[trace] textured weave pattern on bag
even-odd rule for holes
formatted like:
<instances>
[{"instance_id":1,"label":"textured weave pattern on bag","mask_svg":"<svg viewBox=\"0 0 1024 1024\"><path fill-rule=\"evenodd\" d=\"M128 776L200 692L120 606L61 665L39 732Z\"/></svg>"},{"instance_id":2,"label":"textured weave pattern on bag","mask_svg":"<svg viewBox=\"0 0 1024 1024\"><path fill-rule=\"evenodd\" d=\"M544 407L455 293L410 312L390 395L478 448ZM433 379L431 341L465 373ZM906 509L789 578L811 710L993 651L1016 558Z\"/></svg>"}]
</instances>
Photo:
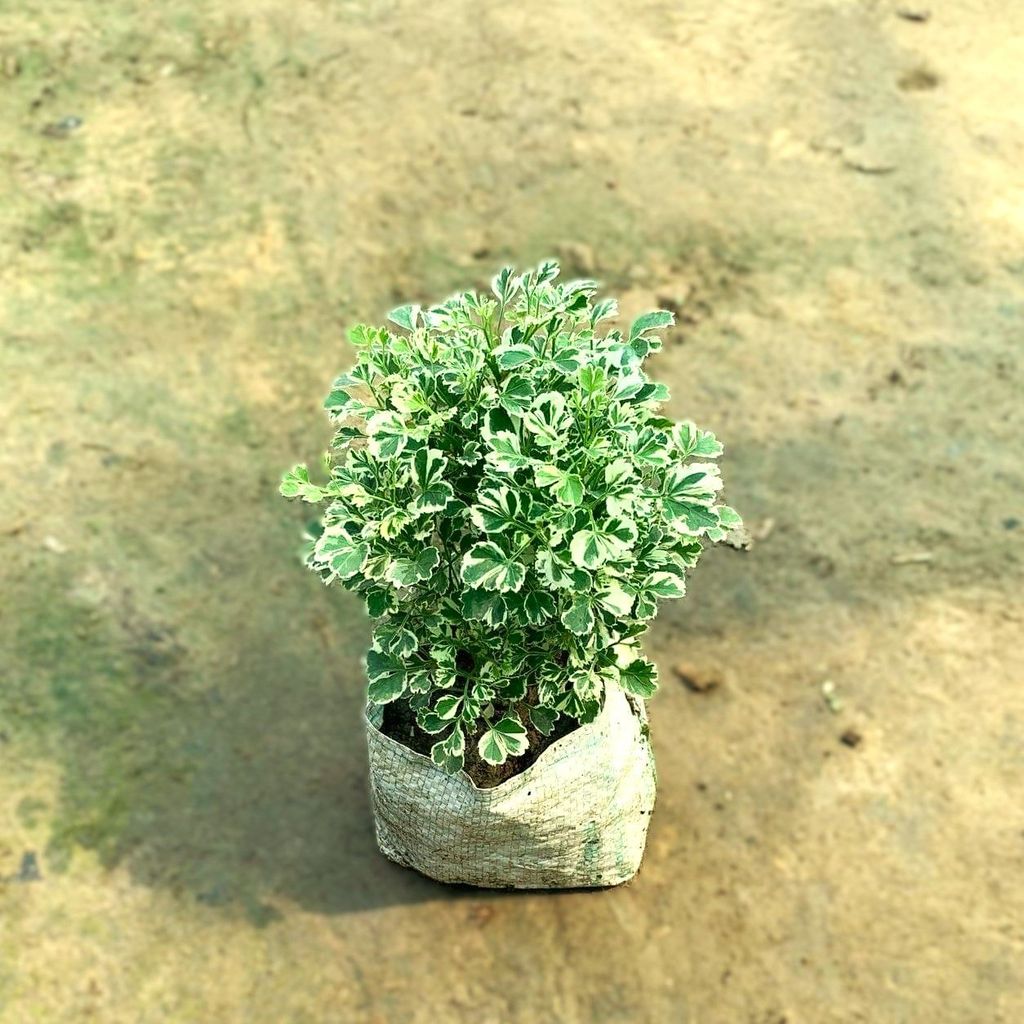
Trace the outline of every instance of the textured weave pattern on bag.
<instances>
[{"instance_id":1,"label":"textured weave pattern on bag","mask_svg":"<svg viewBox=\"0 0 1024 1024\"><path fill-rule=\"evenodd\" d=\"M655 771L642 703L635 708L619 688L609 686L604 708L596 720L556 742L526 771L491 789L477 789L465 774L450 777L436 768L430 760L379 731L380 708L368 708L367 729L373 802L378 843L386 857L436 879L488 887L545 888L612 886L635 875L642 857L655 796Z\"/></svg>"}]
</instances>

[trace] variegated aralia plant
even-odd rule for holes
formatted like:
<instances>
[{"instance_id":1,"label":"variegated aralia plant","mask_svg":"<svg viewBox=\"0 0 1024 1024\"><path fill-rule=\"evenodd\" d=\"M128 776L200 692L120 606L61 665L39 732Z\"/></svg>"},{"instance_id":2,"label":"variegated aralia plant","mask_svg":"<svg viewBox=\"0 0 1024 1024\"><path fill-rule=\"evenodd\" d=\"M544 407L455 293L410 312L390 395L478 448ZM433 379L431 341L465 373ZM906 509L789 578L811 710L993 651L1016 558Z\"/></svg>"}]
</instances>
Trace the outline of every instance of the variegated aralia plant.
<instances>
[{"instance_id":1,"label":"variegated aralia plant","mask_svg":"<svg viewBox=\"0 0 1024 1024\"><path fill-rule=\"evenodd\" d=\"M496 766L528 749L527 719L546 736L562 714L584 723L596 717L609 685L648 699L657 686L655 667L641 654L640 641L662 598L679 598L705 542L719 541L741 521L735 511L719 502L721 443L689 422L674 423L657 412L669 390L645 377L641 363L662 344L654 332L673 323L670 312L652 312L635 319L626 335L600 326L618 314L615 299L594 300L596 282L557 283L558 264L547 262L519 277L508 267L493 278L493 296L464 292L428 309L405 305L388 316L397 329L359 325L348 334L359 355L354 367L336 379L324 406L338 427L327 458L331 478L319 485L300 464L283 478L281 494L327 505L307 562L325 581L359 592L376 624L366 662L371 703L409 702L420 728L437 737L431 753L436 765L454 774L463 767L467 743L475 743L483 760Z\"/></svg>"}]
</instances>

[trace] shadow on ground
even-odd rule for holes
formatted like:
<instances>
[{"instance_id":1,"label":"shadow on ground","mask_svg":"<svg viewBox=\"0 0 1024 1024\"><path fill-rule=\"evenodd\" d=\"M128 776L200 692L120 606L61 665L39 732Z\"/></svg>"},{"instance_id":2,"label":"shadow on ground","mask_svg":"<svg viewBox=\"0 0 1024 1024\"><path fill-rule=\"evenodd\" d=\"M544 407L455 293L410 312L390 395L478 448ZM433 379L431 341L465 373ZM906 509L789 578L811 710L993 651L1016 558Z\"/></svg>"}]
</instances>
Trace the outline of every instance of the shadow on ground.
<instances>
[{"instance_id":1,"label":"shadow on ground","mask_svg":"<svg viewBox=\"0 0 1024 1024\"><path fill-rule=\"evenodd\" d=\"M278 916L282 899L325 914L438 898L438 886L383 859L376 850L368 799L365 747L359 705L363 684L359 656L365 643L363 617L352 597L323 590L294 559L298 525L275 498L243 543L260 547L265 576L275 577L270 560L280 558L287 584L260 591L247 576L200 581L207 590L198 608L161 587L149 595L137 584L144 567L99 565L74 557L34 565L33 608L25 607L13 645L14 663L0 716L34 756L58 763L62 782L43 864L44 874L64 871L80 846L94 850L105 867L126 866L135 881L266 924ZM29 799L18 811L30 820L42 809ZM234 528L222 523L225 539Z\"/></svg>"}]
</instances>

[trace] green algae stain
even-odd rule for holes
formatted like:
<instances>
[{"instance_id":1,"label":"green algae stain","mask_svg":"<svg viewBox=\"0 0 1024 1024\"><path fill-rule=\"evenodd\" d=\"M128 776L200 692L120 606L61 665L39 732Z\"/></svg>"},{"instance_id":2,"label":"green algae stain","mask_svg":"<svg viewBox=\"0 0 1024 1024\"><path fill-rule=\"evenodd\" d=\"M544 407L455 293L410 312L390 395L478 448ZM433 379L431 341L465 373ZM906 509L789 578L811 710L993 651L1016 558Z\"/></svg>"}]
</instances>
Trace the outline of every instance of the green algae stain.
<instances>
[{"instance_id":1,"label":"green algae stain","mask_svg":"<svg viewBox=\"0 0 1024 1024\"><path fill-rule=\"evenodd\" d=\"M47 868L57 873L66 870L76 844L95 850L104 864L115 864L124 853L144 787L172 785L183 761L171 734L151 729L153 722L173 721L174 691L163 684L159 663L153 661L141 635L133 639L134 625L118 622L113 614L70 601L57 579L36 589L36 605L21 609L20 624L13 647L14 671L0 693L0 719L8 726L13 744L28 756L56 759L64 766L60 802L52 812L51 833L46 852ZM43 808L37 801L25 801L18 810L26 820L37 821Z\"/></svg>"},{"instance_id":2,"label":"green algae stain","mask_svg":"<svg viewBox=\"0 0 1024 1024\"><path fill-rule=\"evenodd\" d=\"M345 889L345 844L372 853L372 836L362 796L354 805L339 802L344 780L365 774L365 752L357 712L363 681L357 660L364 638L353 635L349 602L324 604L336 617L310 611L305 580L296 566L296 585L279 600L266 599L243 616L229 611L243 607L252 583L210 580L210 608L195 613L203 628L184 620L158 589L147 599L134 595L132 573L109 571L108 586L80 584L81 568L70 555L46 568L37 563L32 585L22 588L17 614L0 628L9 637L10 669L0 690L0 717L16 769L5 778L22 824L38 831L44 877L73 871L78 851L89 850L103 869L126 869L135 883L170 891L189 905L237 917L253 927L269 927L281 918L276 896L313 906L327 905ZM43 762L57 769L57 796L43 804L32 784ZM334 638L352 637L325 668L319 650ZM314 590L314 606L325 599Z\"/></svg>"}]
</instances>

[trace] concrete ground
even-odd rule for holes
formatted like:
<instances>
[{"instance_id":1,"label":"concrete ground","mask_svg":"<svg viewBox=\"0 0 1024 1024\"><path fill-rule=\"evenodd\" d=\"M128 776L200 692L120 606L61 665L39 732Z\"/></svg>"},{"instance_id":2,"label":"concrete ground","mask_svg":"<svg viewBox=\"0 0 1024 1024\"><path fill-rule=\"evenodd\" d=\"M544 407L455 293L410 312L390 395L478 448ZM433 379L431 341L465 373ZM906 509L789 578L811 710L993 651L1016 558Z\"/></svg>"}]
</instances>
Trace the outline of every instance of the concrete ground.
<instances>
[{"instance_id":1,"label":"concrete ground","mask_svg":"<svg viewBox=\"0 0 1024 1024\"><path fill-rule=\"evenodd\" d=\"M0 1022L319 1024L606 1022L686 1024L1014 1024L1024 1019L1024 656L1023 652L1024 8L994 1L792 0L474 3L464 0L78 2L0 2L0 394ZM713 552L648 635L665 684L651 706L660 783L645 866L633 884L608 892L506 895L445 888L385 863L373 847L359 714L367 623L351 595L325 590L296 563L302 512L275 496L281 469L318 456L330 434L319 400L350 356L342 329L404 300L429 300L550 254L604 281L629 312L672 304L681 321L652 371L673 387L670 415L692 417L724 438L729 496L759 537L751 553Z\"/></svg>"}]
</instances>

